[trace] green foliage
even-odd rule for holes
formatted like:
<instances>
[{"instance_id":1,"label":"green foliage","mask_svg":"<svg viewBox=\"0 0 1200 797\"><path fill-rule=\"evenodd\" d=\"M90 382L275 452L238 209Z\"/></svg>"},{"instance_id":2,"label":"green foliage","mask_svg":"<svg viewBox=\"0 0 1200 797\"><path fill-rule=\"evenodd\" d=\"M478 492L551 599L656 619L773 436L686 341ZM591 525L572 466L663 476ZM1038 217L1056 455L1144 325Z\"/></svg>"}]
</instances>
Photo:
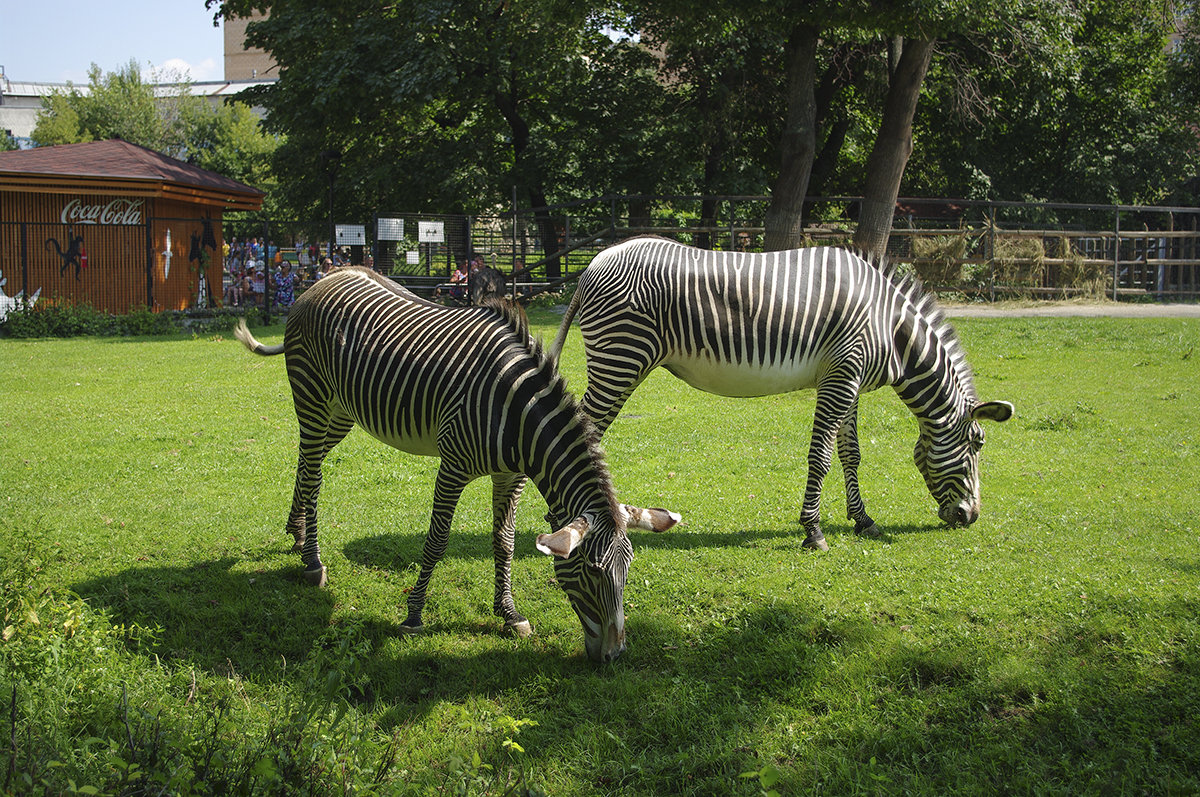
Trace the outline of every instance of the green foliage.
<instances>
[{"instance_id":1,"label":"green foliage","mask_svg":"<svg viewBox=\"0 0 1200 797\"><path fill-rule=\"evenodd\" d=\"M46 99L31 137L38 146L118 138L179 158L186 151L186 136L181 117L206 104L206 100L182 90L174 97L156 98L152 79L145 79L136 61L131 61L115 72L105 73L93 63L89 71L89 84L86 92L69 85L67 91L55 91Z\"/></svg>"},{"instance_id":2,"label":"green foliage","mask_svg":"<svg viewBox=\"0 0 1200 797\"><path fill-rule=\"evenodd\" d=\"M55 91L46 97L31 138L39 146L120 138L266 190L273 184L268 164L277 140L261 131L256 118L248 106L238 101L215 107L205 97L191 94L188 82L173 74L144 75L135 60L115 72L104 73L93 63L86 92L69 84L66 91ZM155 94L154 82L174 82L178 89L165 97Z\"/></svg>"},{"instance_id":3,"label":"green foliage","mask_svg":"<svg viewBox=\"0 0 1200 797\"><path fill-rule=\"evenodd\" d=\"M275 181L271 168L271 158L279 142L276 138L263 131L253 111L244 102L233 101L214 107L207 102L184 107L180 120L185 130L185 153L189 163L255 187L267 193L262 212L267 216L280 213L273 196Z\"/></svg>"},{"instance_id":4,"label":"green foliage","mask_svg":"<svg viewBox=\"0 0 1200 797\"><path fill-rule=\"evenodd\" d=\"M968 34L950 39L931 70L918 120L917 145L906 192L912 195L961 196L974 199L1047 199L1051 201L1160 204L1186 201L1186 186L1200 168L1199 105L1184 99L1200 77L1196 62L1170 50L1166 42L1177 21L1157 0L1134 2L1092 0L1084 4L1049 5L988 39Z\"/></svg>"},{"instance_id":5,"label":"green foliage","mask_svg":"<svg viewBox=\"0 0 1200 797\"><path fill-rule=\"evenodd\" d=\"M86 304L77 305L43 302L10 311L0 323L0 336L16 338L38 338L92 336L138 336L169 335L187 332L197 335L231 331L242 315L238 310L220 309L201 314L178 311L153 312L144 306L120 315L99 311ZM257 313L246 314L251 323L257 323Z\"/></svg>"}]
</instances>

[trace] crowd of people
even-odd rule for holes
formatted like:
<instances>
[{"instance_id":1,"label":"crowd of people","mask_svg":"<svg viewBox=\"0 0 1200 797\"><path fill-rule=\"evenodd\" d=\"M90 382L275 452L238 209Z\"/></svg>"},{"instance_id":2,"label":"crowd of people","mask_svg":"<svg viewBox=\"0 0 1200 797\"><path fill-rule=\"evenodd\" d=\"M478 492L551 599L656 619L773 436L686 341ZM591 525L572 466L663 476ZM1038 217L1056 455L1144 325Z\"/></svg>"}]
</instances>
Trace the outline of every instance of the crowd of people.
<instances>
[{"instance_id":1,"label":"crowd of people","mask_svg":"<svg viewBox=\"0 0 1200 797\"><path fill-rule=\"evenodd\" d=\"M314 243L301 242L290 248L279 247L273 241L252 237L241 239L233 237L224 244L224 272L223 303L225 307L262 308L269 299L271 307L286 311L304 289L336 267L351 264L353 259L350 251L343 247L333 247L331 252ZM487 268L482 254L475 254L458 265L450 277L448 285L440 286L435 290L435 298L447 297L456 302L470 301L472 291L485 287L492 292L503 293L503 274ZM362 253L360 258L366 267L373 267L369 253ZM473 288L472 281L477 279L480 285Z\"/></svg>"},{"instance_id":2,"label":"crowd of people","mask_svg":"<svg viewBox=\"0 0 1200 797\"><path fill-rule=\"evenodd\" d=\"M349 253L337 248L324 257L318 244L299 243L290 252L276 245L274 241L264 241L254 237L240 240L235 237L224 244L224 279L223 302L225 306L248 308L263 307L268 289L272 306L283 309L290 307L303 286L323 277L331 268L350 262Z\"/></svg>"}]
</instances>

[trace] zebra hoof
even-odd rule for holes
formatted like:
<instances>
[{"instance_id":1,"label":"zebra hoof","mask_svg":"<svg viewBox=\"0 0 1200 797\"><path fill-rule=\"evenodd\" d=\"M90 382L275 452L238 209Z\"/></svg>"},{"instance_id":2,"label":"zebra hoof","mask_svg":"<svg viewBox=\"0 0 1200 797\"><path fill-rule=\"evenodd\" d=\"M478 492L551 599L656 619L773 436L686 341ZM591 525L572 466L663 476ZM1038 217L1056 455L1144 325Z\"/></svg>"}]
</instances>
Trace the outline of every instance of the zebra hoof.
<instances>
[{"instance_id":1,"label":"zebra hoof","mask_svg":"<svg viewBox=\"0 0 1200 797\"><path fill-rule=\"evenodd\" d=\"M422 624L410 625L406 623L399 626L400 633L406 635L415 635L423 633L424 629L424 625Z\"/></svg>"},{"instance_id":2,"label":"zebra hoof","mask_svg":"<svg viewBox=\"0 0 1200 797\"><path fill-rule=\"evenodd\" d=\"M873 522L868 525L860 527L856 525L855 534L871 538L880 538L882 533L878 526Z\"/></svg>"},{"instance_id":3,"label":"zebra hoof","mask_svg":"<svg viewBox=\"0 0 1200 797\"><path fill-rule=\"evenodd\" d=\"M802 547L822 551L828 551L829 547L823 535L818 537L807 536L802 544Z\"/></svg>"},{"instance_id":4,"label":"zebra hoof","mask_svg":"<svg viewBox=\"0 0 1200 797\"><path fill-rule=\"evenodd\" d=\"M505 627L505 631L521 639L528 638L532 636L534 632L532 625L528 620L524 620L514 623L506 623Z\"/></svg>"},{"instance_id":5,"label":"zebra hoof","mask_svg":"<svg viewBox=\"0 0 1200 797\"><path fill-rule=\"evenodd\" d=\"M322 588L326 586L327 582L327 568L323 564L319 566L305 570L303 576L306 582L316 587Z\"/></svg>"}]
</instances>

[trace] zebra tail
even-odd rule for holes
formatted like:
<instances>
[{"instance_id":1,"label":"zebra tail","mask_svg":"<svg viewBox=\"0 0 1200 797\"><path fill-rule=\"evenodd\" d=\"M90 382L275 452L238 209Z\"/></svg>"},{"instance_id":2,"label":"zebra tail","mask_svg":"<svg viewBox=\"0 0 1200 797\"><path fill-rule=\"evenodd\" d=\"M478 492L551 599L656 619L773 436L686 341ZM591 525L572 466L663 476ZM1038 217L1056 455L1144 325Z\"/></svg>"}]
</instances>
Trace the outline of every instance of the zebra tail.
<instances>
[{"instance_id":1,"label":"zebra tail","mask_svg":"<svg viewBox=\"0 0 1200 797\"><path fill-rule=\"evenodd\" d=\"M551 345L548 354L552 362L557 366L561 352L565 344L571 323L579 308L582 293L577 283L577 288L570 301L554 340Z\"/></svg>"},{"instance_id":2,"label":"zebra tail","mask_svg":"<svg viewBox=\"0 0 1200 797\"><path fill-rule=\"evenodd\" d=\"M284 345L280 344L273 346L267 346L257 341L249 330L247 325L244 319L239 319L238 324L234 331L235 336L247 349L256 354L262 356L271 356L280 354L284 352Z\"/></svg>"}]
</instances>

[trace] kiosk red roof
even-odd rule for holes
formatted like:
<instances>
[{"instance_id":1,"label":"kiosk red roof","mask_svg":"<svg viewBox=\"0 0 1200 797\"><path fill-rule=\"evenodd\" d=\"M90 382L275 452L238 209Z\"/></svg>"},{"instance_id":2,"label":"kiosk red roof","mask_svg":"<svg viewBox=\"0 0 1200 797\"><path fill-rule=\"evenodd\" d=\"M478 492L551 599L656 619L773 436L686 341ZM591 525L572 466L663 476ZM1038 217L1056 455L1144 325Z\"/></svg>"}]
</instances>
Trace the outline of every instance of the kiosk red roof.
<instances>
[{"instance_id":1,"label":"kiosk red roof","mask_svg":"<svg viewBox=\"0 0 1200 797\"><path fill-rule=\"evenodd\" d=\"M257 189L222 175L183 162L146 148L118 139L0 152L0 190L37 190L59 192L102 189L122 193L167 196L209 204L224 205L228 210L260 209L264 194Z\"/></svg>"}]
</instances>

